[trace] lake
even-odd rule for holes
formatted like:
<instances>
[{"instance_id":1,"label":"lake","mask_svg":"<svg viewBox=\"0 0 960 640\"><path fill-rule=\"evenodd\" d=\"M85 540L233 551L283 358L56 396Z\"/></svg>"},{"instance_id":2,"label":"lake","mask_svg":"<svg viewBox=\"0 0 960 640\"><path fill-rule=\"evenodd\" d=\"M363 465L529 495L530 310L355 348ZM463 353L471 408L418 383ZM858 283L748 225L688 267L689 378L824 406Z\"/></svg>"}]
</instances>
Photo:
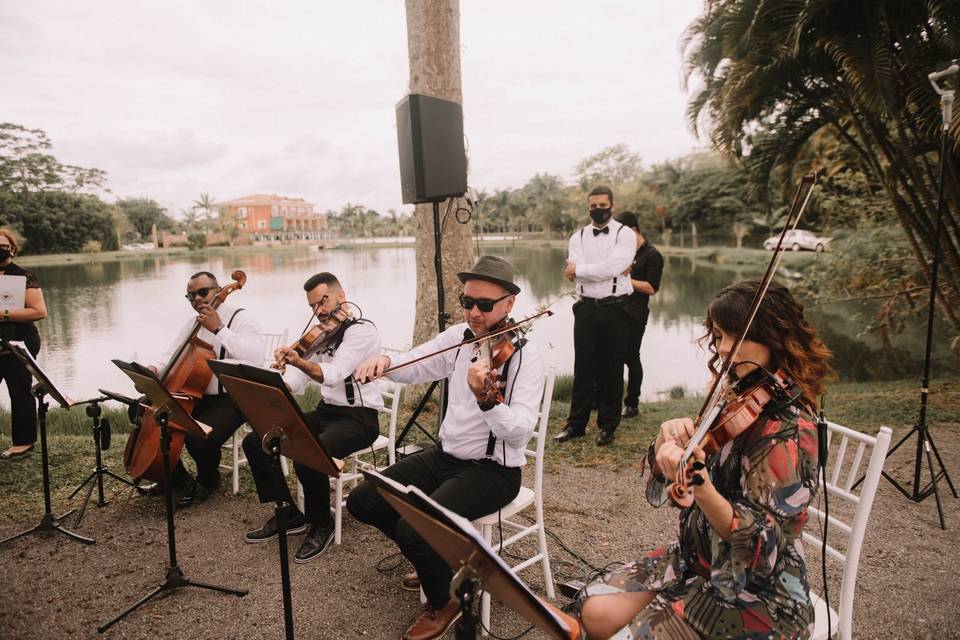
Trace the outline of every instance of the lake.
<instances>
[{"instance_id":1,"label":"lake","mask_svg":"<svg viewBox=\"0 0 960 640\"><path fill-rule=\"evenodd\" d=\"M246 286L229 300L253 312L265 332L289 331L288 343L297 337L310 315L301 284L317 271L329 271L340 277L348 296L380 330L383 345L404 346L410 343L415 309L415 249L366 247L352 249L239 253L235 260L225 256L151 257L111 262L32 268L43 285L49 316L39 324L43 342L40 360L53 379L76 400L95 396L99 387L133 394L131 382L109 361L114 358L151 362L163 352L185 320L194 314L183 296L189 276L198 270L210 270L226 283L232 270L243 269L249 277ZM703 265L685 258L668 257L661 290L651 303L651 314L641 350L645 373L642 395L645 400L656 400L677 386L695 392L706 386L705 357L697 345L705 305L721 287L754 273ZM523 291L518 298L513 317L521 318L545 303L553 303L554 316L537 321L529 337L544 347L547 362L561 373L572 373L573 364L571 296L563 295L573 287L562 275L566 254L564 249L498 246L488 250L514 262ZM843 380L866 380L919 375L923 352L924 317L897 338L893 351L882 350L876 337L859 335L867 309L849 304L826 311L813 310L810 317L836 355L835 363ZM938 357L946 358L946 333L940 328L937 343ZM8 405L7 393L2 393L0 401Z\"/></svg>"}]
</instances>

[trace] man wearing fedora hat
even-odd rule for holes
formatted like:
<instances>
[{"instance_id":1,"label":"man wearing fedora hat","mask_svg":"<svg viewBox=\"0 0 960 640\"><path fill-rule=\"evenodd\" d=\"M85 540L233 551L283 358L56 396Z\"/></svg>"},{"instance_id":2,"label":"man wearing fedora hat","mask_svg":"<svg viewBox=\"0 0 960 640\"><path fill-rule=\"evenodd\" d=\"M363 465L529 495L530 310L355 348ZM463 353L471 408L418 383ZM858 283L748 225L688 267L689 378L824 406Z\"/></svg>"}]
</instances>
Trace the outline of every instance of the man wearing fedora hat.
<instances>
[{"instance_id":1,"label":"man wearing fedora hat","mask_svg":"<svg viewBox=\"0 0 960 640\"><path fill-rule=\"evenodd\" d=\"M511 502L519 492L525 448L535 429L544 384L546 369L540 350L533 342L518 340L515 353L498 371L506 383L503 402L490 401L484 392L491 365L482 359L475 344L465 345L386 374L389 379L404 383L420 383L448 378L449 400L436 445L403 459L385 470L384 475L404 485L414 485L445 507L470 520L495 512ZM427 640L441 637L460 615L459 603L450 599L449 588L452 573L445 562L396 511L366 482L350 492L346 507L356 519L376 527L393 540L413 565L418 575L405 577L404 587L418 578L428 601L403 637L407 640ZM395 367L490 331L508 317L520 289L515 283L512 265L500 258L482 255L471 270L457 274L464 285L460 301L465 322L450 327L431 340L398 357L377 356L362 364L353 375L359 381L380 377L385 369Z\"/></svg>"}]
</instances>

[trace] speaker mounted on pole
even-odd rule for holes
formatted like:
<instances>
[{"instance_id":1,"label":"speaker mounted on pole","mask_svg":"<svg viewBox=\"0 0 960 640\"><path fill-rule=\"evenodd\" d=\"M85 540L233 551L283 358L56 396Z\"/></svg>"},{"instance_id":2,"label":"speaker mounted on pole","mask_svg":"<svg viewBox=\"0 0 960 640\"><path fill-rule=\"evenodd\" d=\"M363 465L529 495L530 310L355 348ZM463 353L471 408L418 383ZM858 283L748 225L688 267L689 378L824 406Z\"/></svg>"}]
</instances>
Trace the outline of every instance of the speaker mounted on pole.
<instances>
[{"instance_id":1,"label":"speaker mounted on pole","mask_svg":"<svg viewBox=\"0 0 960 640\"><path fill-rule=\"evenodd\" d=\"M462 196L467 189L462 107L459 103L419 94L410 94L398 102L395 109L396 115L402 198L404 204L439 202L451 197Z\"/></svg>"}]
</instances>

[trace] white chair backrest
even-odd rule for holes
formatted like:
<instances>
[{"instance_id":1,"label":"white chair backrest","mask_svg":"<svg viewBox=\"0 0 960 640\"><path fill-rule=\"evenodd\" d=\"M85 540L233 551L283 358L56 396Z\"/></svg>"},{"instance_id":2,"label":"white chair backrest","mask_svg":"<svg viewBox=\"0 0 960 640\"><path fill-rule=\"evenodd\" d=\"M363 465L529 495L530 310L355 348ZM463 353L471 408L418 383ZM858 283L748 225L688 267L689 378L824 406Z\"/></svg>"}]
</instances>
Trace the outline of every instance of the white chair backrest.
<instances>
[{"instance_id":1,"label":"white chair backrest","mask_svg":"<svg viewBox=\"0 0 960 640\"><path fill-rule=\"evenodd\" d=\"M380 389L384 404L384 411L389 412L389 420L387 437L389 441L388 450L388 460L391 465L395 462L395 449L396 431L401 399L403 384L394 382L386 378L380 378L379 383ZM389 355L404 353L406 349L382 345L381 349L384 354Z\"/></svg>"},{"instance_id":2,"label":"white chair backrest","mask_svg":"<svg viewBox=\"0 0 960 640\"><path fill-rule=\"evenodd\" d=\"M887 427L881 427L877 436L873 437L828 421L828 457L825 472L830 500L840 497L845 503L832 503L828 520L829 534L841 533L846 535L845 553L829 543L826 547L826 554L843 563L843 573L838 611L839 615L838 628L840 640L849 640L852 636L852 614L859 559L866 527L881 475L891 437L891 430ZM821 531L824 514L820 509L809 507L810 519L802 537L820 554L822 547ZM846 513L853 511L848 523L833 509L837 506ZM870 457L865 473L861 474L861 466L866 455ZM855 447L852 457L848 455L851 447ZM862 474L863 482L854 487ZM835 436L839 437L839 442L833 447ZM821 479L820 492L825 491ZM809 533L812 527L816 533Z\"/></svg>"},{"instance_id":3,"label":"white chair backrest","mask_svg":"<svg viewBox=\"0 0 960 640\"><path fill-rule=\"evenodd\" d=\"M264 332L263 335L265 343L264 356L264 362L263 366L268 367L275 362L274 353L276 349L287 345L288 330L286 329L279 333Z\"/></svg>"},{"instance_id":4,"label":"white chair backrest","mask_svg":"<svg viewBox=\"0 0 960 640\"><path fill-rule=\"evenodd\" d=\"M535 461L535 473L534 490L538 503L542 490L542 476L546 438L551 407L553 390L555 381L556 371L554 367L550 367L547 372L537 426L531 440L535 441L535 450L526 449L525 452L528 457L533 457Z\"/></svg>"}]
</instances>

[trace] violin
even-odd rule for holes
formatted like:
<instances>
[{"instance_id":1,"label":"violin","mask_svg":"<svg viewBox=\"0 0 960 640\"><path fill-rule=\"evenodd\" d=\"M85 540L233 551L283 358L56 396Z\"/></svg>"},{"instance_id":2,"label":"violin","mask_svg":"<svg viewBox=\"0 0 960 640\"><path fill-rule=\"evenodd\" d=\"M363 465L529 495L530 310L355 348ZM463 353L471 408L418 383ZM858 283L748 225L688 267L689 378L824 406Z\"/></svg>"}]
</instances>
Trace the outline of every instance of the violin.
<instances>
[{"instance_id":1,"label":"violin","mask_svg":"<svg viewBox=\"0 0 960 640\"><path fill-rule=\"evenodd\" d=\"M318 323L303 333L297 341L281 352L271 367L284 373L288 362L285 350L292 350L300 357L306 359L316 354L334 339L338 334L345 321L350 318L350 313L342 305L338 305L334 310L321 318L317 317ZM328 296L323 296L316 306L321 309Z\"/></svg>"},{"instance_id":2,"label":"violin","mask_svg":"<svg viewBox=\"0 0 960 640\"><path fill-rule=\"evenodd\" d=\"M518 348L517 339L520 330L516 328L516 323L511 319L505 318L488 332L492 337L476 342L477 360L486 364L489 370L484 383L484 389L477 401L481 405L491 405L504 402L504 394L507 380L501 378L498 371L512 356Z\"/></svg>"},{"instance_id":3,"label":"violin","mask_svg":"<svg viewBox=\"0 0 960 640\"><path fill-rule=\"evenodd\" d=\"M207 363L216 357L213 346L196 337L202 325L197 319L190 333L158 376L165 389L177 400L186 413L190 414L196 404L202 397L213 376ZM155 418L156 408L148 407L144 411L128 439L124 453L124 465L129 475L136 480L142 478L159 483L163 482L163 459L160 449L160 428ZM243 288L247 279L244 271L236 270L231 275L232 283L221 288L211 302L211 307L218 308L232 292ZM177 463L184 443L185 428L171 421L170 466L171 470Z\"/></svg>"},{"instance_id":4,"label":"violin","mask_svg":"<svg viewBox=\"0 0 960 640\"><path fill-rule=\"evenodd\" d=\"M702 477L693 474L703 468L697 465L704 464L694 459L694 450L699 446L708 458L720 451L727 443L741 435L758 420L766 405L775 398L787 397L784 375L779 371L771 375L761 369L740 380L727 384L722 388L720 400L700 422L685 448L674 481L667 488L669 499L678 507L689 507L694 501L691 485L699 485L703 483Z\"/></svg>"}]
</instances>

